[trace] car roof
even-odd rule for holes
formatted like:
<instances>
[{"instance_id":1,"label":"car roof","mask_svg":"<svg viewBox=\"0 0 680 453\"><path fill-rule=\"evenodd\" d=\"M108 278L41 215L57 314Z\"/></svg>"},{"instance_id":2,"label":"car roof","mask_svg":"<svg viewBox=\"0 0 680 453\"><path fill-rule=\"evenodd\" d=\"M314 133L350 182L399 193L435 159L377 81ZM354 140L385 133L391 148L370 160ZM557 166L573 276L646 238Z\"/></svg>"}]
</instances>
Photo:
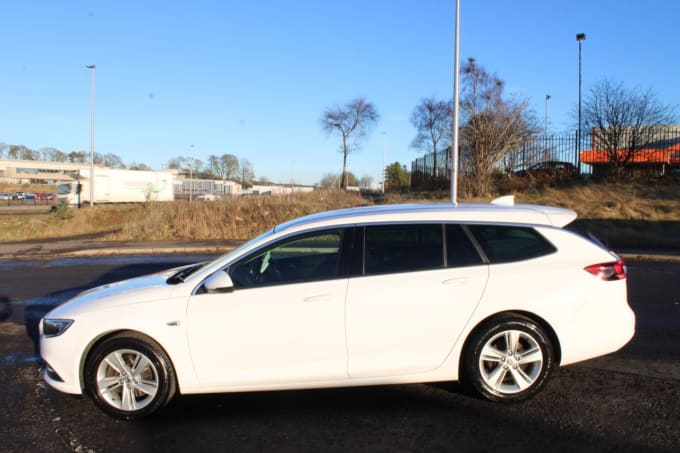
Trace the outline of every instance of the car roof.
<instances>
[{"instance_id":1,"label":"car roof","mask_svg":"<svg viewBox=\"0 0 680 453\"><path fill-rule=\"evenodd\" d=\"M521 204L516 206L511 198L503 197L489 204L475 203L461 203L454 206L452 203L426 203L396 204L368 206L321 212L298 218L275 227L274 233L328 226L373 223L410 222L420 221L431 222L466 222L523 224L562 227L573 221L578 215L570 209L548 206Z\"/></svg>"}]
</instances>

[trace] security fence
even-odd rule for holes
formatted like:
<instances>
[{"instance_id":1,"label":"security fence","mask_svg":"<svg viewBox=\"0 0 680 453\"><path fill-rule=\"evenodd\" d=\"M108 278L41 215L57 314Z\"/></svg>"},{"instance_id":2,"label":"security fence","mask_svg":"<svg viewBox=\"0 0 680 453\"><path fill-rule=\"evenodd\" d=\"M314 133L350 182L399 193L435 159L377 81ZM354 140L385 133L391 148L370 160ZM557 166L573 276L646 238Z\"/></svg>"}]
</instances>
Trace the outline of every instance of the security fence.
<instances>
[{"instance_id":1,"label":"security fence","mask_svg":"<svg viewBox=\"0 0 680 453\"><path fill-rule=\"evenodd\" d=\"M657 127L652 130L640 130L626 129L616 132L606 129L583 134L579 145L576 131L564 135L537 136L527 141L503 157L495 169L498 173L511 175L531 172L533 166L551 162L571 164L575 175L627 177L631 175L659 175L680 174L680 127ZM450 149L437 153L436 160L433 153L427 154L413 161L411 165L411 188L417 190L443 189L449 187L450 183L451 162ZM459 160L460 174L466 175L465 152L463 151Z\"/></svg>"}]
</instances>

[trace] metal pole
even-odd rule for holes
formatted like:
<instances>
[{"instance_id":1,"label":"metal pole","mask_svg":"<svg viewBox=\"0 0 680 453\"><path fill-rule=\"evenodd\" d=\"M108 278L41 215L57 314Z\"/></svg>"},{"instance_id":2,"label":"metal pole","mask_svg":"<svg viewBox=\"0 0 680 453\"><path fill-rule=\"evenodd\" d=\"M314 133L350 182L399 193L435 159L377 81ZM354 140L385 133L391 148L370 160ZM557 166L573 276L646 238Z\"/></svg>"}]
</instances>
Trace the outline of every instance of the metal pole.
<instances>
[{"instance_id":1,"label":"metal pole","mask_svg":"<svg viewBox=\"0 0 680 453\"><path fill-rule=\"evenodd\" d=\"M551 98L551 97L548 93L545 98L545 110L544 129L544 134L547 139L548 133L548 102Z\"/></svg>"},{"instance_id":2,"label":"metal pole","mask_svg":"<svg viewBox=\"0 0 680 453\"><path fill-rule=\"evenodd\" d=\"M77 201L77 206L79 210L81 207L81 185L80 180L81 178L80 173L81 169L79 168L78 167L78 171L76 183ZM68 204L68 199L67 202Z\"/></svg>"},{"instance_id":3,"label":"metal pole","mask_svg":"<svg viewBox=\"0 0 680 453\"><path fill-rule=\"evenodd\" d=\"M382 134L384 136L382 154L382 192L384 195L385 191L385 171L386 173L385 165L385 161L387 142L387 135L385 131L383 131Z\"/></svg>"},{"instance_id":4,"label":"metal pole","mask_svg":"<svg viewBox=\"0 0 680 453\"><path fill-rule=\"evenodd\" d=\"M193 162L194 162L192 154L194 145L192 145L194 144L190 145L190 153L189 160L190 168L189 166L190 174L190 181L189 198L189 202L191 203L192 202L193 194Z\"/></svg>"},{"instance_id":5,"label":"metal pole","mask_svg":"<svg viewBox=\"0 0 680 453\"><path fill-rule=\"evenodd\" d=\"M578 69L579 72L578 77L578 120L577 141L577 163L580 157L578 151L580 151L581 140L582 120L581 98L582 84L582 41L586 39L585 33L579 33L575 36L578 42L579 50L578 60L579 58Z\"/></svg>"},{"instance_id":6,"label":"metal pole","mask_svg":"<svg viewBox=\"0 0 680 453\"><path fill-rule=\"evenodd\" d=\"M91 110L90 145L91 162L90 165L90 206L94 206L95 202L94 195L95 176L94 171L94 129L95 107L95 77L96 65L89 65L85 67L91 70Z\"/></svg>"},{"instance_id":7,"label":"metal pole","mask_svg":"<svg viewBox=\"0 0 680 453\"><path fill-rule=\"evenodd\" d=\"M451 197L453 206L457 206L457 182L458 166L459 138L458 134L459 124L459 65L460 17L460 0L456 0L455 15L454 71L453 84L453 110L452 133L452 152L451 179Z\"/></svg>"}]
</instances>

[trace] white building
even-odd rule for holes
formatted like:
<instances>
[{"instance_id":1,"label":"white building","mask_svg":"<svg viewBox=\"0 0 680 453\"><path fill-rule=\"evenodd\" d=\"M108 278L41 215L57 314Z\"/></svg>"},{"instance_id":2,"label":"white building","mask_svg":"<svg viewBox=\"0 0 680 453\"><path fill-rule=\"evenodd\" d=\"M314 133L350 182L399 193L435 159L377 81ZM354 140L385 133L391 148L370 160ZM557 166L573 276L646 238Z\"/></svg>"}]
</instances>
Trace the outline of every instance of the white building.
<instances>
[{"instance_id":1,"label":"white building","mask_svg":"<svg viewBox=\"0 0 680 453\"><path fill-rule=\"evenodd\" d=\"M82 170L90 171L90 163L53 162L33 160L0 160L0 182L20 184L58 184L64 182L69 182L77 180ZM95 173L97 168L109 168L98 165L95 165Z\"/></svg>"}]
</instances>

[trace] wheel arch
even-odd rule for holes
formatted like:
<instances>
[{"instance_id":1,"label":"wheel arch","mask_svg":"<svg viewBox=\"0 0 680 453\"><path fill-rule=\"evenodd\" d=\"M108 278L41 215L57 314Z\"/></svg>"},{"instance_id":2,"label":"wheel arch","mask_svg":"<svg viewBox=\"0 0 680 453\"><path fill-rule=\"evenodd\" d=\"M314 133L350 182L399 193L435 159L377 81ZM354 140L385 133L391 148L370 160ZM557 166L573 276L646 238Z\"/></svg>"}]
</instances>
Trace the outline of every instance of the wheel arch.
<instances>
[{"instance_id":1,"label":"wheel arch","mask_svg":"<svg viewBox=\"0 0 680 453\"><path fill-rule=\"evenodd\" d=\"M458 363L459 377L464 377L463 367L465 366L467 352L469 348L470 341L474 338L476 333L487 325L494 322L499 319L506 318L518 317L527 319L539 325L548 337L551 343L554 355L554 360L558 367L561 362L561 346L557 335L551 325L543 318L533 313L520 310L509 310L490 315L476 324L475 327L470 330L460 351L459 359Z\"/></svg>"},{"instance_id":2,"label":"wheel arch","mask_svg":"<svg viewBox=\"0 0 680 453\"><path fill-rule=\"evenodd\" d=\"M176 368L172 360L172 358L162 344L149 335L142 332L130 329L121 329L117 330L111 331L102 334L92 340L84 350L80 360L79 369L79 384L82 392L85 393L86 391L85 375L87 364L93 350L101 343L111 338L118 337L132 337L149 343L161 349L169 361L169 366L172 367L176 387L177 384Z\"/></svg>"}]
</instances>

